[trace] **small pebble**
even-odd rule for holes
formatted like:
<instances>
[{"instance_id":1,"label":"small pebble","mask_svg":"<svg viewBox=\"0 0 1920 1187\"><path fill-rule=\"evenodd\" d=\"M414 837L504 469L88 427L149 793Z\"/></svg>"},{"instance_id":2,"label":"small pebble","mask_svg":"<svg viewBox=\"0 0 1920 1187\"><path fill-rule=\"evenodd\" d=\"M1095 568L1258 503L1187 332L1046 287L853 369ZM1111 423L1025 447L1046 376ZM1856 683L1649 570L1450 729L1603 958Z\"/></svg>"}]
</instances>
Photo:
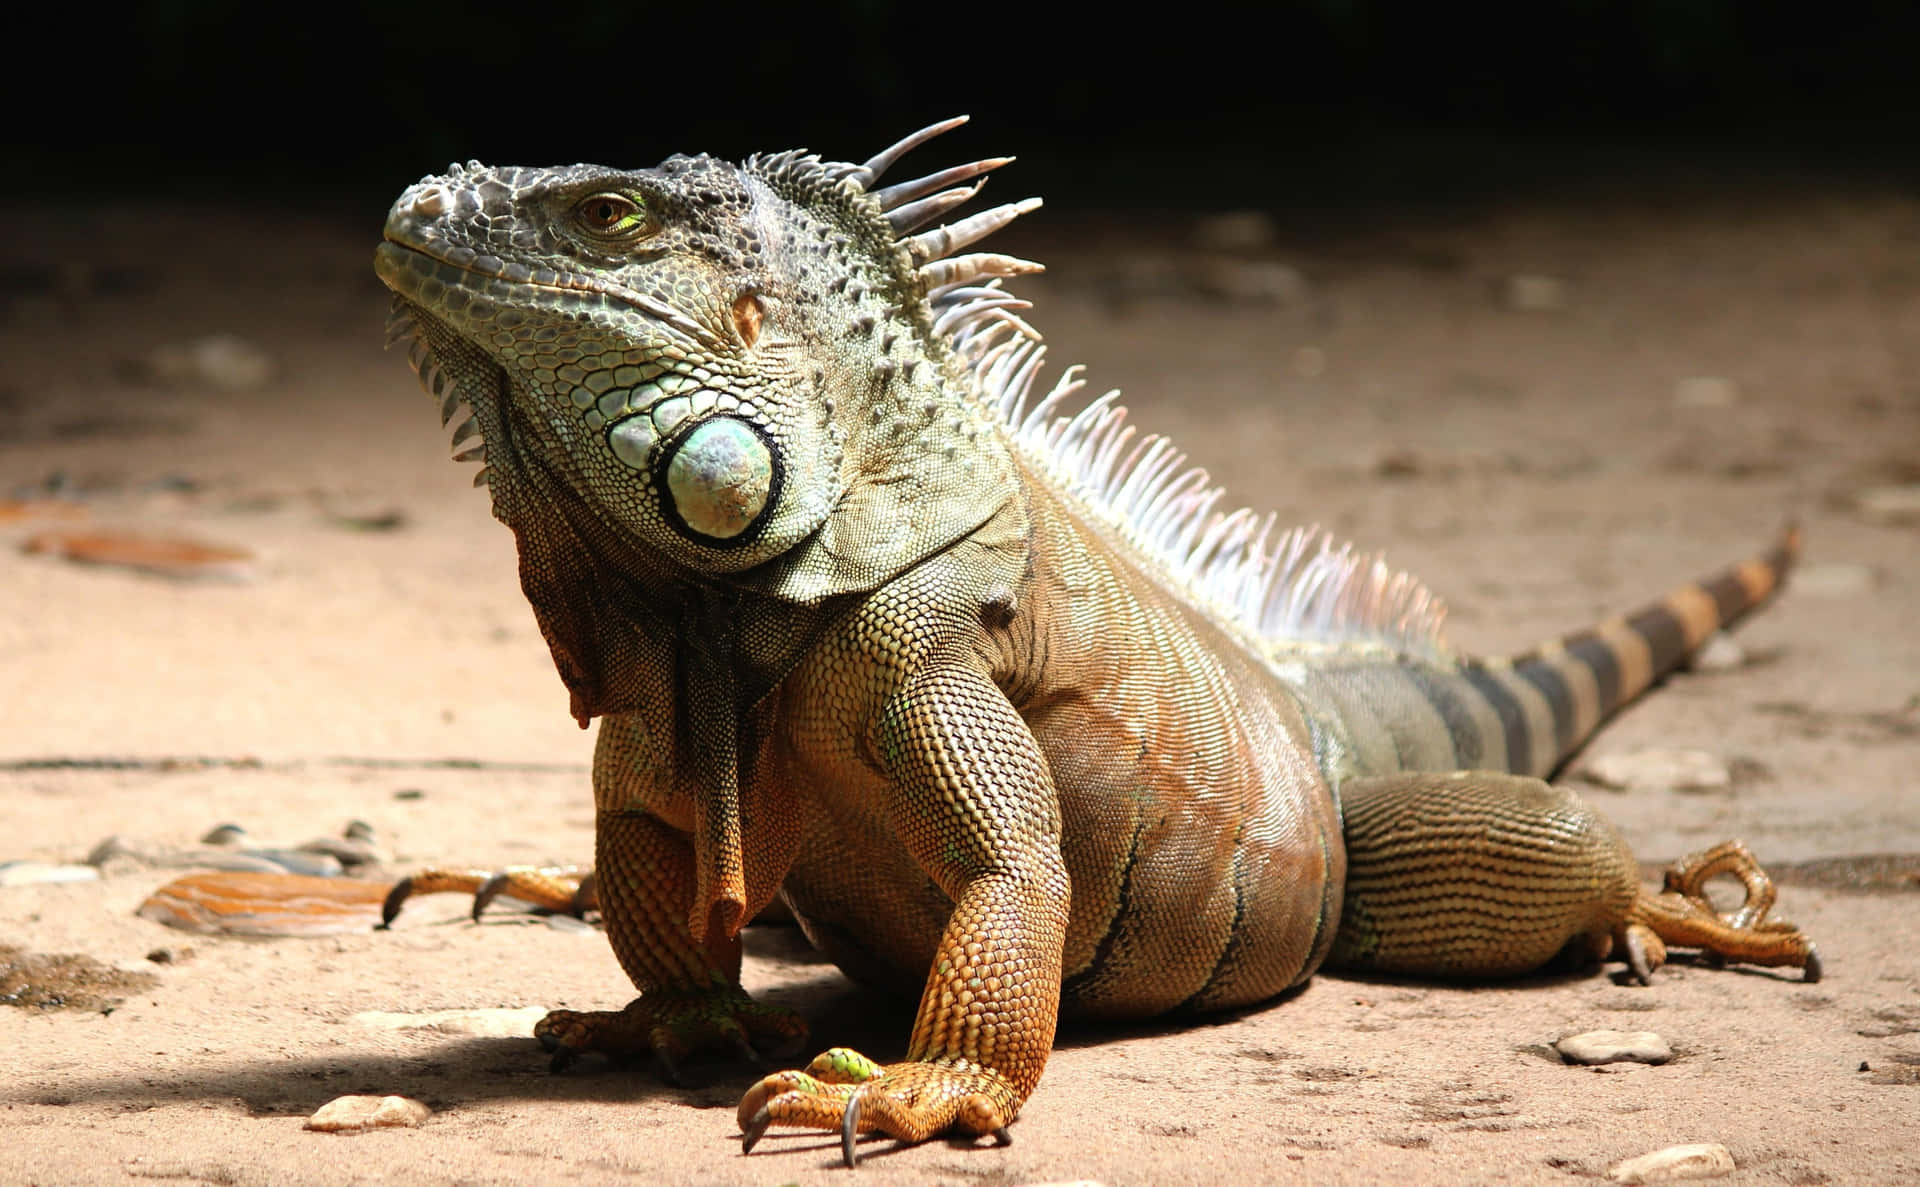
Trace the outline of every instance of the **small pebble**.
<instances>
[{"instance_id":1,"label":"small pebble","mask_svg":"<svg viewBox=\"0 0 1920 1187\"><path fill-rule=\"evenodd\" d=\"M1676 384L1674 391L1674 401L1677 406L1696 408L1723 408L1732 406L1739 401L1739 386L1731 379L1715 376L1697 376L1683 379Z\"/></svg>"},{"instance_id":2,"label":"small pebble","mask_svg":"<svg viewBox=\"0 0 1920 1187\"><path fill-rule=\"evenodd\" d=\"M545 1007L531 1006L522 1008L466 1009L413 1013L369 1011L352 1014L352 1022L375 1029L392 1030L426 1030L438 1033L485 1037L533 1038L535 1024L549 1012Z\"/></svg>"},{"instance_id":3,"label":"small pebble","mask_svg":"<svg viewBox=\"0 0 1920 1187\"><path fill-rule=\"evenodd\" d=\"M1194 260L1188 268L1188 278L1193 289L1204 295L1236 303L1275 305L1296 305L1306 302L1310 289L1304 274L1291 266L1271 261L1247 261L1224 256Z\"/></svg>"},{"instance_id":4,"label":"small pebble","mask_svg":"<svg viewBox=\"0 0 1920 1187\"><path fill-rule=\"evenodd\" d=\"M1588 761L1581 770L1586 777L1602 786L1614 789L1665 790L1700 792L1724 791L1732 786L1731 770L1724 761L1706 751L1690 749L1649 749L1629 753L1604 755Z\"/></svg>"},{"instance_id":5,"label":"small pebble","mask_svg":"<svg viewBox=\"0 0 1920 1187\"><path fill-rule=\"evenodd\" d=\"M1724 631L1715 631L1686 660L1686 669L1696 672L1715 672L1735 670L1744 666L1746 662L1745 650L1734 637Z\"/></svg>"},{"instance_id":6,"label":"small pebble","mask_svg":"<svg viewBox=\"0 0 1920 1187\"><path fill-rule=\"evenodd\" d=\"M1672 1049L1661 1036L1651 1031L1630 1032L1615 1030L1598 1030L1561 1037L1554 1045L1565 1061L1586 1065L1596 1065L1620 1062L1633 1062L1649 1064L1664 1064L1672 1058Z\"/></svg>"},{"instance_id":7,"label":"small pebble","mask_svg":"<svg viewBox=\"0 0 1920 1187\"><path fill-rule=\"evenodd\" d=\"M1920 483L1913 484L1887 485L1863 488L1852 495L1851 501L1863 518L1879 524L1920 524Z\"/></svg>"},{"instance_id":8,"label":"small pebble","mask_svg":"<svg viewBox=\"0 0 1920 1187\"><path fill-rule=\"evenodd\" d=\"M179 386L205 386L224 391L240 391L261 386L272 378L275 368L273 358L256 345L232 334L213 334L188 342L155 349L145 360L147 371L158 381Z\"/></svg>"},{"instance_id":9,"label":"small pebble","mask_svg":"<svg viewBox=\"0 0 1920 1187\"><path fill-rule=\"evenodd\" d=\"M1623 1161L1609 1169L1608 1177L1616 1182L1638 1184L1717 1178L1730 1174L1735 1170L1734 1160L1725 1146L1717 1143L1700 1143L1674 1146Z\"/></svg>"},{"instance_id":10,"label":"small pebble","mask_svg":"<svg viewBox=\"0 0 1920 1187\"><path fill-rule=\"evenodd\" d=\"M353 1132L382 1127L417 1127L431 1115L431 1109L420 1101L400 1096L347 1095L336 1098L320 1107L306 1122L305 1129L326 1132Z\"/></svg>"},{"instance_id":11,"label":"small pebble","mask_svg":"<svg viewBox=\"0 0 1920 1187\"><path fill-rule=\"evenodd\" d=\"M1505 279L1501 294L1504 303L1511 309L1526 312L1549 312L1563 310L1569 302L1569 290L1565 281L1557 277L1541 274L1514 274Z\"/></svg>"},{"instance_id":12,"label":"small pebble","mask_svg":"<svg viewBox=\"0 0 1920 1187\"><path fill-rule=\"evenodd\" d=\"M1228 252L1255 252L1271 247L1277 239L1277 228L1272 218L1261 210L1240 210L1220 213L1199 218L1193 224L1192 235L1195 246L1211 251Z\"/></svg>"},{"instance_id":13,"label":"small pebble","mask_svg":"<svg viewBox=\"0 0 1920 1187\"><path fill-rule=\"evenodd\" d=\"M100 870L92 864L52 864L27 861L0 862L0 886L18 886L43 883L63 883L96 880L100 877Z\"/></svg>"},{"instance_id":14,"label":"small pebble","mask_svg":"<svg viewBox=\"0 0 1920 1187\"><path fill-rule=\"evenodd\" d=\"M1846 562L1831 562L1804 566L1793 573L1788 582L1789 589L1799 594L1823 597L1845 597L1867 592L1875 585L1875 572L1869 565Z\"/></svg>"}]
</instances>

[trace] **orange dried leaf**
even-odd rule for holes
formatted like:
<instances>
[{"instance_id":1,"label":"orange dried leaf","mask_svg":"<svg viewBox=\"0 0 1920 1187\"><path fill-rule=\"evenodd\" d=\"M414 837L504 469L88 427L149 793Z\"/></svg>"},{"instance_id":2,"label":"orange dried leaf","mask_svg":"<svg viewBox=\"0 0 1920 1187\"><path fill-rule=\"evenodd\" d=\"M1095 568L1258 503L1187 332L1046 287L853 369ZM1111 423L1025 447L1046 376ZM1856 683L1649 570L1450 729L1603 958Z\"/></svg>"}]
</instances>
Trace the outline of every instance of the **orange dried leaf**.
<instances>
[{"instance_id":1,"label":"orange dried leaf","mask_svg":"<svg viewBox=\"0 0 1920 1187\"><path fill-rule=\"evenodd\" d=\"M125 532L79 532L47 531L28 538L22 546L25 552L54 554L81 563L119 566L172 577L246 576L254 554L244 549L212 545L184 538L154 537Z\"/></svg>"},{"instance_id":2,"label":"orange dried leaf","mask_svg":"<svg viewBox=\"0 0 1920 1187\"><path fill-rule=\"evenodd\" d=\"M37 519L81 519L87 516L88 510L84 505L60 499L29 499L25 500L0 500L0 523Z\"/></svg>"},{"instance_id":3,"label":"orange dried leaf","mask_svg":"<svg viewBox=\"0 0 1920 1187\"><path fill-rule=\"evenodd\" d=\"M379 922L387 885L357 879L232 871L188 874L156 890L137 910L141 917L184 930L208 934L268 936L336 934L371 930Z\"/></svg>"}]
</instances>

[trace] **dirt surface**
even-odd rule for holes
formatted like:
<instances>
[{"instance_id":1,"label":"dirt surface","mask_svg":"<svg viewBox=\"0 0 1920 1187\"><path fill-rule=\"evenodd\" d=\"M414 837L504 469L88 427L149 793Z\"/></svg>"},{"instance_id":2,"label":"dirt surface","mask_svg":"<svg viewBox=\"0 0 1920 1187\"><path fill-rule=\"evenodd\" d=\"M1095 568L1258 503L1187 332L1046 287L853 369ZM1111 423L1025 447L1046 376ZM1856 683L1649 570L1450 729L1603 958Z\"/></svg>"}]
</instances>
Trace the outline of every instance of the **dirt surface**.
<instances>
[{"instance_id":1,"label":"dirt surface","mask_svg":"<svg viewBox=\"0 0 1920 1187\"><path fill-rule=\"evenodd\" d=\"M1589 754L1697 747L1731 764L1727 791L1589 790L1645 860L1665 860L1733 835L1773 862L1920 851L1920 528L1894 505L1920 475L1920 201L1890 193L1704 187L1616 199L1282 224L1212 224L1211 257L1178 219L1087 220L1057 211L1006 246L1054 266L1029 292L1059 361L1089 362L1095 385L1124 384L1140 424L1170 432L1240 498L1384 550L1449 598L1455 643L1479 651L1518 649L1758 550L1792 516L1806 529L1808 579L1740 632L1745 667L1678 677L1604 730ZM378 349L385 299L368 268L380 212L353 226L264 210L9 210L24 259L7 271L0 334L0 497L63 496L85 517L10 506L0 535L0 861L78 862L106 835L181 848L224 820L280 844L370 821L394 868L580 860L592 853L587 750L516 583L512 550L400 360ZM1742 1183L1887 1183L1920 1180L1920 899L1788 886L1781 909L1819 940L1827 979L1677 963L1645 989L1593 974L1477 988L1319 977L1289 1001L1196 1024L1067 1031L1008 1148L869 1143L860 1183L1565 1182L1598 1179L1618 1160L1681 1142L1724 1142ZM118 862L101 881L0 887L0 944L155 974L112 1012L0 1008L0 1183L723 1183L850 1182L828 1138L776 1135L743 1159L731 1111L750 1074L713 1063L695 1088L665 1087L649 1070L592 1063L552 1076L532 1040L371 1029L356 1012L622 1004L628 987L601 936L504 915L470 926L450 899L418 904L393 932L259 942L185 935L133 915L170 872ZM816 1046L851 1044L886 1059L904 1048L910 1008L857 990L781 930L750 931L747 986L810 1017ZM255 558L188 582L19 549L33 535L83 526L193 539ZM302 1130L315 1108L343 1093L406 1094L436 1110L423 1127L344 1137ZM1677 1052L1666 1066L1565 1067L1549 1047L1562 1034L1603 1028L1659 1031ZM271 373L216 380L163 354L218 332L263 351Z\"/></svg>"}]
</instances>

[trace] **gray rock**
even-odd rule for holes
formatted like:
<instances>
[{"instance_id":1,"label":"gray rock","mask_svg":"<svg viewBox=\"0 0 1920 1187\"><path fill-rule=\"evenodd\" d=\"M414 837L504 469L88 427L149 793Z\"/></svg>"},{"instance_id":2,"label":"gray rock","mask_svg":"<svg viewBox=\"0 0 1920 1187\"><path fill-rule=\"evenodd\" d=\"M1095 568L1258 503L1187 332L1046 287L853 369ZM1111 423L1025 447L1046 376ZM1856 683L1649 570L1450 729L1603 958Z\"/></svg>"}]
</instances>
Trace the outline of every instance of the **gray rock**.
<instances>
[{"instance_id":1,"label":"gray rock","mask_svg":"<svg viewBox=\"0 0 1920 1187\"><path fill-rule=\"evenodd\" d=\"M1596 1065L1623 1062L1663 1064L1672 1059L1672 1049L1661 1036L1651 1031L1632 1032L1615 1030L1597 1030L1564 1036L1555 1042L1555 1048L1567 1062L1588 1065Z\"/></svg>"}]
</instances>

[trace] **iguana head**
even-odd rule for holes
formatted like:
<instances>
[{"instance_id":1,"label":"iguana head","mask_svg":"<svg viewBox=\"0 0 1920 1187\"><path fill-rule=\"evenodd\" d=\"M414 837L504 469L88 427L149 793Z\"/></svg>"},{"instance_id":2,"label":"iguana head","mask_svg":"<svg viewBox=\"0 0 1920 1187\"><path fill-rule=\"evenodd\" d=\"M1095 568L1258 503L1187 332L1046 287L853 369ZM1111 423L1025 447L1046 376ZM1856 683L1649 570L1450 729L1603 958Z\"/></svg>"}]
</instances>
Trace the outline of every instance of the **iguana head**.
<instances>
[{"instance_id":1,"label":"iguana head","mask_svg":"<svg viewBox=\"0 0 1920 1187\"><path fill-rule=\"evenodd\" d=\"M882 190L873 183L899 155L958 121L926 128L863 165L835 164L792 152L733 164L707 157L673 157L654 169L455 167L410 186L390 210L375 268L395 294L398 331L415 339L413 360L448 416L463 402L475 410L455 444L478 432L497 511L519 534L523 552L563 514L577 537L657 565L681 580L722 582L802 601L873 587L985 521L1010 495L1004 452L991 441L994 410L967 395L977 357L961 359L939 314L965 305L971 318L1003 313L1007 298L977 280L1038 269L1008 256L952 254L1038 203L1009 205L924 234L912 234L975 193L966 183L1005 162L982 160Z\"/></svg>"}]
</instances>

